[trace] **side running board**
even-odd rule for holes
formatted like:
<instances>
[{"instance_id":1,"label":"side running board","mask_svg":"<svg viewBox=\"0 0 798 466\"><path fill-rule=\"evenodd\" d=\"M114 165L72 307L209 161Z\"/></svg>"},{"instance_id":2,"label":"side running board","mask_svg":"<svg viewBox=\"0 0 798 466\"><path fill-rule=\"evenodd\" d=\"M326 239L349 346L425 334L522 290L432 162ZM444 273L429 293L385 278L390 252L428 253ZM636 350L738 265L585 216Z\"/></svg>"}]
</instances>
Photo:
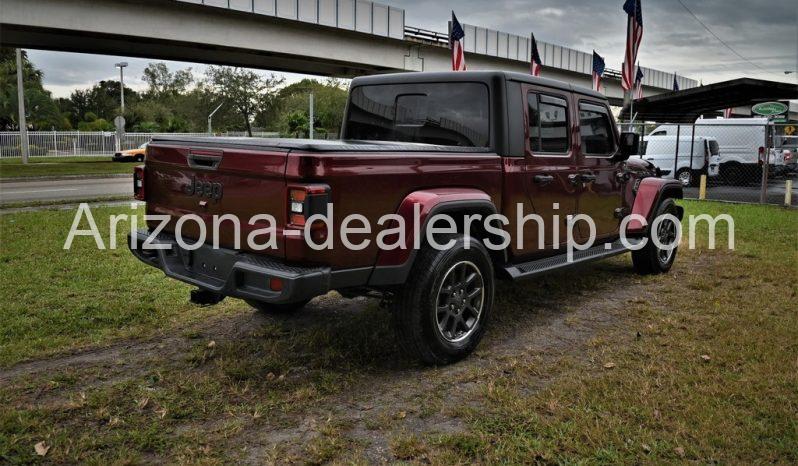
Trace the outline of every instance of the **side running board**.
<instances>
[{"instance_id":1,"label":"side running board","mask_svg":"<svg viewBox=\"0 0 798 466\"><path fill-rule=\"evenodd\" d=\"M572 257L572 261L568 262L566 253L518 264L513 264L504 268L504 271L514 280L522 279L556 270L565 268L598 260L621 254L629 250L618 240L614 242L601 244L582 251L574 250ZM628 238L627 243L634 246L642 240L634 239Z\"/></svg>"}]
</instances>

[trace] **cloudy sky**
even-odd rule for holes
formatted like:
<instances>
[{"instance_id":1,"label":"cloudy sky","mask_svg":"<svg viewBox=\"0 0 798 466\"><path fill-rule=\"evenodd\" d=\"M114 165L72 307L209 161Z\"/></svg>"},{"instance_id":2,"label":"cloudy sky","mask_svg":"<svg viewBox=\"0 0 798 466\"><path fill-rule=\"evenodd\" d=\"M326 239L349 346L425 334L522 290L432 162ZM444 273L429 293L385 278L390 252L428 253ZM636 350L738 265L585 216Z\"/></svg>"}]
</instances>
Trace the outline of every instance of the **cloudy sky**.
<instances>
[{"instance_id":1,"label":"cloudy sky","mask_svg":"<svg viewBox=\"0 0 798 466\"><path fill-rule=\"evenodd\" d=\"M745 76L796 83L798 72L785 76L784 71L798 71L798 9L794 0L680 0L721 39L738 53L754 64L742 59L719 42L676 0L643 0L644 36L639 59L644 66L672 72L709 83ZM598 0L580 1L558 0L441 0L380 0L387 4L406 9L406 25L445 32L451 9L455 9L461 22L522 35L534 32L539 40L576 48L588 52L594 48L606 58L608 67L619 70L625 41L625 17L621 9L623 0ZM72 90L90 86L101 79L116 79L114 63L124 60L131 64L126 73L126 84L142 90L141 74L147 63L155 60L30 50L30 57L45 73L45 85L57 96L68 96ZM191 67L200 74L204 69L203 65L167 61L171 69ZM284 74L289 82L300 79L301 75Z\"/></svg>"}]
</instances>

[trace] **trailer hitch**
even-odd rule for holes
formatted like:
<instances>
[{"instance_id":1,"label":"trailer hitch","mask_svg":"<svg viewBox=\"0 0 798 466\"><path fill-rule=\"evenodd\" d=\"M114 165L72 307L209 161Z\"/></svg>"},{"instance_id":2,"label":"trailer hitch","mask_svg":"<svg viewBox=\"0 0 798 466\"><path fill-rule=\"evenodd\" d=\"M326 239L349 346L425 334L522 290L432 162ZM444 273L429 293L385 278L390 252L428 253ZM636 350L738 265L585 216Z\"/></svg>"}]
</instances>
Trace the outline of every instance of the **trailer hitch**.
<instances>
[{"instance_id":1,"label":"trailer hitch","mask_svg":"<svg viewBox=\"0 0 798 466\"><path fill-rule=\"evenodd\" d=\"M190 301L195 304L206 306L217 304L225 298L225 296L221 294L202 288L198 288L190 292Z\"/></svg>"}]
</instances>

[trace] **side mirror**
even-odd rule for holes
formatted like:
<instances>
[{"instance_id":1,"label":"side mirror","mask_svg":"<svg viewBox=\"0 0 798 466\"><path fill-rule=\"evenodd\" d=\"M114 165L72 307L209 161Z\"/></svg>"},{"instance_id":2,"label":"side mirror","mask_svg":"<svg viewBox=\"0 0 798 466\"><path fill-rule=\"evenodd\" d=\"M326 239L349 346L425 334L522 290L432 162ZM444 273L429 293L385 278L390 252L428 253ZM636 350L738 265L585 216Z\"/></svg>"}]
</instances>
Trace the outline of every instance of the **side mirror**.
<instances>
[{"instance_id":1,"label":"side mirror","mask_svg":"<svg viewBox=\"0 0 798 466\"><path fill-rule=\"evenodd\" d=\"M615 162L619 162L627 160L632 155L637 153L638 151L640 139L638 134L633 132L622 132L620 136L620 146L618 152L611 158Z\"/></svg>"}]
</instances>

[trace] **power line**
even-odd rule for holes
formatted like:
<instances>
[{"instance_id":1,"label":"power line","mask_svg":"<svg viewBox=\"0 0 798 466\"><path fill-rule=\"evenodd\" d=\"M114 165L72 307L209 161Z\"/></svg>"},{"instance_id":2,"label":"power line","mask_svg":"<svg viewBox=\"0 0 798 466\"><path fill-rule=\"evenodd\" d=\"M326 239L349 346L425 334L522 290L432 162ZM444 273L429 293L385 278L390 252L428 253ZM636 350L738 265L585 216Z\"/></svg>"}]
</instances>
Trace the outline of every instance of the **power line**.
<instances>
[{"instance_id":1,"label":"power line","mask_svg":"<svg viewBox=\"0 0 798 466\"><path fill-rule=\"evenodd\" d=\"M741 59L745 61L755 67L769 74L773 74L772 71L763 68L754 62L739 53L710 29L704 22L699 19L697 15L691 11L689 7L681 0L677 0L684 9L716 39L724 46L734 54Z\"/></svg>"}]
</instances>

